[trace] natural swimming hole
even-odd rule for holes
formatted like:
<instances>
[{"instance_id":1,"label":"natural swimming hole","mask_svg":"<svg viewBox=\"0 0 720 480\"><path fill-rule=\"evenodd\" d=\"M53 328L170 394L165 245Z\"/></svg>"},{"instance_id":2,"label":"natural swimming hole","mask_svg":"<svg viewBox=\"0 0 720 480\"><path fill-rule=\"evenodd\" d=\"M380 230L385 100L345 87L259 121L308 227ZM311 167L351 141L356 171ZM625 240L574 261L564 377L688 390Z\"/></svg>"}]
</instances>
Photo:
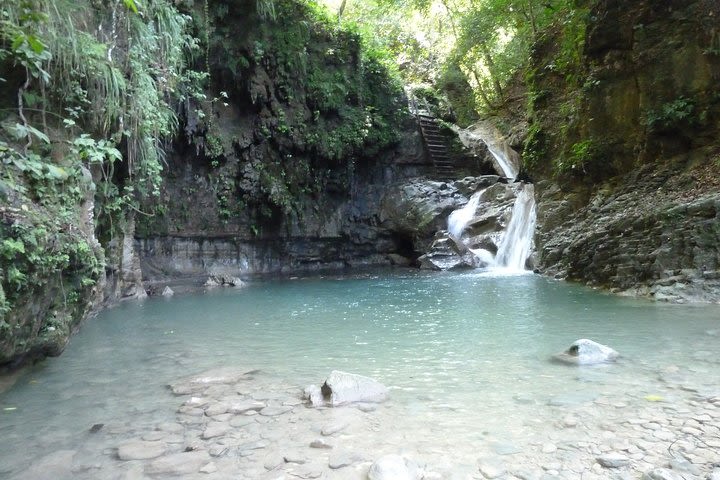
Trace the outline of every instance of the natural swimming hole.
<instances>
[{"instance_id":1,"label":"natural swimming hole","mask_svg":"<svg viewBox=\"0 0 720 480\"><path fill-rule=\"evenodd\" d=\"M720 433L720 307L670 305L610 295L532 275L504 276L474 270L468 273L377 273L354 276L257 281L245 288L123 303L88 320L61 357L44 361L25 372L11 390L0 394L0 477L5 478L235 478L365 478L372 460L389 453L403 454L419 465L426 478L484 478L503 471L496 478L610 478L616 471L636 474L682 460L689 476L711 472ZM313 409L301 401L303 387L321 383L333 369L370 376L390 388L390 399L372 408ZM551 362L550 357L580 338L590 338L616 349L621 356L617 363L590 367L572 367ZM193 395L174 395L167 386L193 374L222 368L254 371L240 382L214 386ZM187 451L198 454L197 468L181 473L158 469L158 460ZM258 410L223 412L214 407L230 400L282 407L278 415L261 415ZM150 458L118 457L118 447L133 442L161 453ZM627 460L617 467L602 467L597 458L614 453ZM319 439L334 448L314 448L309 445ZM331 425L344 428L325 436L322 430Z\"/></svg>"}]
</instances>

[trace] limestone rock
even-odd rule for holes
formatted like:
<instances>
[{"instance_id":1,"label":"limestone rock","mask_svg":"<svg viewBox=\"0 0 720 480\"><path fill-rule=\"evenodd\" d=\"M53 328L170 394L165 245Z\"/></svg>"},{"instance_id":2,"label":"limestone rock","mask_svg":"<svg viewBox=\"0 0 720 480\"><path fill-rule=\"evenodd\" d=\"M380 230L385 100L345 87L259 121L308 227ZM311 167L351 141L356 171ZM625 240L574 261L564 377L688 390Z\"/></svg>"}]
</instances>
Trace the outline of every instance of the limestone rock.
<instances>
[{"instance_id":1,"label":"limestone rock","mask_svg":"<svg viewBox=\"0 0 720 480\"><path fill-rule=\"evenodd\" d=\"M209 276L205 283L205 287L216 287L220 286L241 288L246 286L246 283L239 278L228 274L220 273L214 273Z\"/></svg>"},{"instance_id":2,"label":"limestone rock","mask_svg":"<svg viewBox=\"0 0 720 480\"><path fill-rule=\"evenodd\" d=\"M199 472L201 468L210 461L210 457L206 451L192 451L168 455L157 459L145 466L145 473L149 475L172 475L177 476L193 474Z\"/></svg>"},{"instance_id":3,"label":"limestone rock","mask_svg":"<svg viewBox=\"0 0 720 480\"><path fill-rule=\"evenodd\" d=\"M500 477L505 474L506 470L504 465L499 461L493 458L488 458L484 459L480 459L478 463L478 467L480 472L484 478L490 479L494 479Z\"/></svg>"},{"instance_id":4,"label":"limestone rock","mask_svg":"<svg viewBox=\"0 0 720 480\"><path fill-rule=\"evenodd\" d=\"M163 290L161 295L164 297L171 297L174 295L174 291L168 286L165 286Z\"/></svg>"},{"instance_id":5,"label":"limestone rock","mask_svg":"<svg viewBox=\"0 0 720 480\"><path fill-rule=\"evenodd\" d=\"M339 371L332 371L321 388L323 398L332 406L336 406L358 402L381 402L387 399L388 395L388 389L383 385L371 378L360 375Z\"/></svg>"},{"instance_id":6,"label":"limestone rock","mask_svg":"<svg viewBox=\"0 0 720 480\"><path fill-rule=\"evenodd\" d=\"M29 468L23 472L12 478L12 480L23 480L27 479L46 480L54 480L60 478L71 478L71 473L73 460L78 451L72 450L59 450L35 460Z\"/></svg>"},{"instance_id":7,"label":"limestone rock","mask_svg":"<svg viewBox=\"0 0 720 480\"><path fill-rule=\"evenodd\" d=\"M599 464L606 468L619 468L628 465L630 460L627 456L617 453L611 453L604 455L600 456L596 459Z\"/></svg>"},{"instance_id":8,"label":"limestone rock","mask_svg":"<svg viewBox=\"0 0 720 480\"><path fill-rule=\"evenodd\" d=\"M144 460L158 457L164 454L167 450L166 446L163 442L155 441L145 441L134 440L125 443L119 446L117 454L119 459L124 461L137 460Z\"/></svg>"},{"instance_id":9,"label":"limestone rock","mask_svg":"<svg viewBox=\"0 0 720 480\"><path fill-rule=\"evenodd\" d=\"M324 405L324 400L321 388L316 385L308 385L304 390L304 396L310 403L314 407L316 407Z\"/></svg>"},{"instance_id":10,"label":"limestone rock","mask_svg":"<svg viewBox=\"0 0 720 480\"><path fill-rule=\"evenodd\" d=\"M421 478L419 469L415 463L408 459L399 455L391 454L382 457L375 461L370 468L368 475L368 480L417 480Z\"/></svg>"},{"instance_id":11,"label":"limestone rock","mask_svg":"<svg viewBox=\"0 0 720 480\"><path fill-rule=\"evenodd\" d=\"M588 339L579 339L572 344L565 352L555 355L556 360L566 363L578 365L588 365L611 362L616 360L619 355L618 352L607 346L600 344Z\"/></svg>"},{"instance_id":12,"label":"limestone rock","mask_svg":"<svg viewBox=\"0 0 720 480\"><path fill-rule=\"evenodd\" d=\"M644 473L640 480L683 480L683 478L680 474L676 473L671 470L663 468L657 468L649 472Z\"/></svg>"}]
</instances>

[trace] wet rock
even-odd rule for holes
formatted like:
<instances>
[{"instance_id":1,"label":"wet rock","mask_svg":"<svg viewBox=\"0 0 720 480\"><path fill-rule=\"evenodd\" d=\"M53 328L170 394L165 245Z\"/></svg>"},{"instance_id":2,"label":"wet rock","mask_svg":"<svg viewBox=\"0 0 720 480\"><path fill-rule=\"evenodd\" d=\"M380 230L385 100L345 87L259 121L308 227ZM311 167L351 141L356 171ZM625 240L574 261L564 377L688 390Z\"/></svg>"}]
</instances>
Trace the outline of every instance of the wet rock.
<instances>
[{"instance_id":1,"label":"wet rock","mask_svg":"<svg viewBox=\"0 0 720 480\"><path fill-rule=\"evenodd\" d=\"M228 274L216 273L210 275L206 281L205 286L210 288L215 287L221 286L230 287L236 287L238 288L246 286L246 283L237 277Z\"/></svg>"},{"instance_id":2,"label":"wet rock","mask_svg":"<svg viewBox=\"0 0 720 480\"><path fill-rule=\"evenodd\" d=\"M597 462L601 465L606 468L619 468L625 466L629 464L630 460L627 456L617 453L608 453L610 454L603 455L596 458Z\"/></svg>"},{"instance_id":3,"label":"wet rock","mask_svg":"<svg viewBox=\"0 0 720 480\"><path fill-rule=\"evenodd\" d=\"M225 455L229 450L228 446L222 445L215 445L208 450L209 455L213 457L220 457Z\"/></svg>"},{"instance_id":4,"label":"wet rock","mask_svg":"<svg viewBox=\"0 0 720 480\"><path fill-rule=\"evenodd\" d=\"M289 406L268 406L259 411L260 415L271 417L274 416L278 416L292 411L293 407Z\"/></svg>"},{"instance_id":5,"label":"wet rock","mask_svg":"<svg viewBox=\"0 0 720 480\"><path fill-rule=\"evenodd\" d=\"M328 463L329 468L334 470L343 468L358 463L365 461L367 459L364 455L353 452L337 452L330 456Z\"/></svg>"},{"instance_id":6,"label":"wet rock","mask_svg":"<svg viewBox=\"0 0 720 480\"><path fill-rule=\"evenodd\" d=\"M204 412L206 416L215 416L224 414L229 411L231 405L223 403L217 403L210 405L206 408Z\"/></svg>"},{"instance_id":7,"label":"wet rock","mask_svg":"<svg viewBox=\"0 0 720 480\"><path fill-rule=\"evenodd\" d=\"M187 475L199 472L201 468L209 462L210 458L207 452L203 451L191 451L181 453L173 454L158 458L145 466L145 473L149 475L166 475L173 476Z\"/></svg>"},{"instance_id":8,"label":"wet rock","mask_svg":"<svg viewBox=\"0 0 720 480\"><path fill-rule=\"evenodd\" d=\"M152 431L142 435L142 440L150 442L155 442L161 440L166 437L166 432L156 431Z\"/></svg>"},{"instance_id":9,"label":"wet rock","mask_svg":"<svg viewBox=\"0 0 720 480\"><path fill-rule=\"evenodd\" d=\"M515 445L510 443L502 442L496 442L491 445L494 452L499 455L513 455L522 452L522 449Z\"/></svg>"},{"instance_id":10,"label":"wet rock","mask_svg":"<svg viewBox=\"0 0 720 480\"><path fill-rule=\"evenodd\" d=\"M252 442L246 443L238 446L238 451L243 452L249 452L255 450L260 450L265 448L269 446L270 442L266 440L260 440Z\"/></svg>"},{"instance_id":11,"label":"wet rock","mask_svg":"<svg viewBox=\"0 0 720 480\"><path fill-rule=\"evenodd\" d=\"M293 452L288 452L283 455L283 461L286 463L303 464L307 463L307 458L300 452L295 451Z\"/></svg>"},{"instance_id":12,"label":"wet rock","mask_svg":"<svg viewBox=\"0 0 720 480\"><path fill-rule=\"evenodd\" d=\"M311 448L324 449L332 449L333 447L334 446L321 439L317 439L312 441L309 445Z\"/></svg>"},{"instance_id":13,"label":"wet rock","mask_svg":"<svg viewBox=\"0 0 720 480\"><path fill-rule=\"evenodd\" d=\"M330 436L342 431L348 427L350 423L340 420L342 421L336 421L323 426L321 429L321 434L324 436Z\"/></svg>"},{"instance_id":14,"label":"wet rock","mask_svg":"<svg viewBox=\"0 0 720 480\"><path fill-rule=\"evenodd\" d=\"M164 297L168 298L173 296L174 295L174 291L168 286L165 286L163 290L161 295Z\"/></svg>"},{"instance_id":15,"label":"wet rock","mask_svg":"<svg viewBox=\"0 0 720 480\"><path fill-rule=\"evenodd\" d=\"M163 442L153 441L145 441L135 440L119 445L117 454L119 459L124 461L137 460L143 460L155 458L161 456L166 452L167 448Z\"/></svg>"},{"instance_id":16,"label":"wet rock","mask_svg":"<svg viewBox=\"0 0 720 480\"><path fill-rule=\"evenodd\" d=\"M206 440L209 439L226 435L231 431L231 427L227 424L220 422L210 422L205 429L202 434L201 438Z\"/></svg>"},{"instance_id":17,"label":"wet rock","mask_svg":"<svg viewBox=\"0 0 720 480\"><path fill-rule=\"evenodd\" d=\"M579 339L572 344L566 351L554 356L556 360L566 363L578 365L590 365L615 361L619 353L611 348L588 339Z\"/></svg>"},{"instance_id":18,"label":"wet rock","mask_svg":"<svg viewBox=\"0 0 720 480\"><path fill-rule=\"evenodd\" d=\"M419 470L416 464L412 461L399 455L391 454L382 457L375 461L370 468L368 475L368 480L417 480L421 478Z\"/></svg>"},{"instance_id":19,"label":"wet rock","mask_svg":"<svg viewBox=\"0 0 720 480\"><path fill-rule=\"evenodd\" d=\"M320 466L316 465L299 465L288 469L288 472L294 477L305 479L311 479L320 478L324 472L324 468Z\"/></svg>"},{"instance_id":20,"label":"wet rock","mask_svg":"<svg viewBox=\"0 0 720 480\"><path fill-rule=\"evenodd\" d=\"M647 472L642 475L641 480L683 480L683 478L680 474L676 473L671 470L663 468L657 468L649 472Z\"/></svg>"},{"instance_id":21,"label":"wet rock","mask_svg":"<svg viewBox=\"0 0 720 480\"><path fill-rule=\"evenodd\" d=\"M186 378L173 383L169 386L176 395L183 395L200 392L213 385L231 385L239 382L252 370L230 367L211 370L195 375Z\"/></svg>"},{"instance_id":22,"label":"wet rock","mask_svg":"<svg viewBox=\"0 0 720 480\"><path fill-rule=\"evenodd\" d=\"M235 418L231 419L229 423L231 427L236 428L242 428L257 423L255 419L251 418L247 418L246 416L235 417Z\"/></svg>"},{"instance_id":23,"label":"wet rock","mask_svg":"<svg viewBox=\"0 0 720 480\"><path fill-rule=\"evenodd\" d=\"M383 385L371 378L360 375L339 371L333 371L326 380L321 389L324 400L331 406L336 406L358 402L381 402L387 399L388 393L388 389Z\"/></svg>"},{"instance_id":24,"label":"wet rock","mask_svg":"<svg viewBox=\"0 0 720 480\"><path fill-rule=\"evenodd\" d=\"M24 471L12 478L12 480L24 480L28 479L41 480L55 480L61 478L73 478L72 471L73 460L77 453L75 450L59 450L42 457L36 460Z\"/></svg>"},{"instance_id":25,"label":"wet rock","mask_svg":"<svg viewBox=\"0 0 720 480\"><path fill-rule=\"evenodd\" d=\"M542 446L542 452L546 454L553 453L553 452L557 451L557 446L551 443L547 443Z\"/></svg>"},{"instance_id":26,"label":"wet rock","mask_svg":"<svg viewBox=\"0 0 720 480\"><path fill-rule=\"evenodd\" d=\"M482 267L487 265L471 252L462 244L457 242L449 233L443 230L437 233L427 253L418 258L421 269L432 270L457 270L477 268Z\"/></svg>"},{"instance_id":27,"label":"wet rock","mask_svg":"<svg viewBox=\"0 0 720 480\"><path fill-rule=\"evenodd\" d=\"M249 400L244 402L232 403L229 407L227 411L234 414L243 414L249 411L259 411L266 407L266 403L262 402Z\"/></svg>"},{"instance_id":28,"label":"wet rock","mask_svg":"<svg viewBox=\"0 0 720 480\"><path fill-rule=\"evenodd\" d=\"M505 474L506 470L504 465L496 459L490 458L480 459L478 462L478 467L480 472L485 478L490 479L494 479L500 477Z\"/></svg>"}]
</instances>

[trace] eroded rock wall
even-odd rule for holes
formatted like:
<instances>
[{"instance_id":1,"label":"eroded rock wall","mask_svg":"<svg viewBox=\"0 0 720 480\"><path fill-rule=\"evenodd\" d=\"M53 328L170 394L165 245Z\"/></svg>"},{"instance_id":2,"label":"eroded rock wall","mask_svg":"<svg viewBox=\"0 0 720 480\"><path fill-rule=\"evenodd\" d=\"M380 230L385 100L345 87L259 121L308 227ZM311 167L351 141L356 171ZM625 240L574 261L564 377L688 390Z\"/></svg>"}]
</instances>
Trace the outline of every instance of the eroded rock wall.
<instances>
[{"instance_id":1,"label":"eroded rock wall","mask_svg":"<svg viewBox=\"0 0 720 480\"><path fill-rule=\"evenodd\" d=\"M361 39L311 12L305 4L287 0L275 1L275 17L258 14L254 0L218 0L211 2L209 84L205 99L187 103L182 134L169 154L160 200L163 210L153 217L137 217L136 242L145 279L150 281L224 273L239 276L256 273L294 272L368 264L389 264L388 254L403 249L404 240L380 225L380 203L389 185L411 176L433 172L424 151L415 121L409 115L403 91L381 63L363 48Z\"/></svg>"},{"instance_id":2,"label":"eroded rock wall","mask_svg":"<svg viewBox=\"0 0 720 480\"><path fill-rule=\"evenodd\" d=\"M547 178L538 185L538 229L536 238L539 266L545 273L619 291L673 301L720 301L720 283L718 279L720 240L718 207L720 167L720 100L717 89L720 78L719 8L716 1L684 1L662 2L604 0L593 3L588 21L583 61L585 70L581 88L547 69L535 78L545 95L539 102L532 140L534 148L541 144L547 162L534 168L536 179Z\"/></svg>"}]
</instances>

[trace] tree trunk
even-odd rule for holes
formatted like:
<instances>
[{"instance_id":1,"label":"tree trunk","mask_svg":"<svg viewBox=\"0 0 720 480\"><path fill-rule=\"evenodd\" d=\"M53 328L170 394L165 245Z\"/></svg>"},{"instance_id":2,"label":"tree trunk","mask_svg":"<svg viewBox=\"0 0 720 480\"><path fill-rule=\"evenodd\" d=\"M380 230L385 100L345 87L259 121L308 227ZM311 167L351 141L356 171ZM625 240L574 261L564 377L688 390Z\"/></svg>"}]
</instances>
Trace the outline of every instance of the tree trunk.
<instances>
[{"instance_id":1,"label":"tree trunk","mask_svg":"<svg viewBox=\"0 0 720 480\"><path fill-rule=\"evenodd\" d=\"M337 18L339 23L346 7L347 0L342 0L342 2L338 10Z\"/></svg>"}]
</instances>

